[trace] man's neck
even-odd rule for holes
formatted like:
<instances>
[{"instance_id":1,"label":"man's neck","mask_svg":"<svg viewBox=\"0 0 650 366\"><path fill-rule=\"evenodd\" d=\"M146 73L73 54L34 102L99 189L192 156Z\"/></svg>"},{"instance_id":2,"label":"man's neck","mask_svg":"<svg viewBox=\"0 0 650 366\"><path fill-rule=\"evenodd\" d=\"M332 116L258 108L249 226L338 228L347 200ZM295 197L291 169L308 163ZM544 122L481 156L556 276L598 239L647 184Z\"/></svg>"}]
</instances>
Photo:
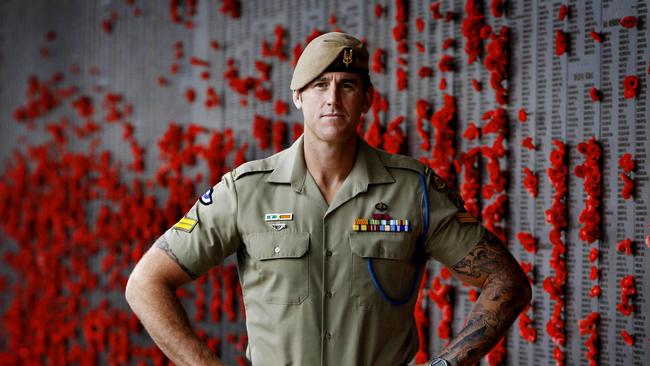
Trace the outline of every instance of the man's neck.
<instances>
[{"instance_id":1,"label":"man's neck","mask_svg":"<svg viewBox=\"0 0 650 366\"><path fill-rule=\"evenodd\" d=\"M305 163L308 170L314 179L324 197L328 204L332 201L334 197L351 171L355 161L357 145L356 137L353 137L349 142L341 144L329 144L312 137L305 134L303 147Z\"/></svg>"}]
</instances>

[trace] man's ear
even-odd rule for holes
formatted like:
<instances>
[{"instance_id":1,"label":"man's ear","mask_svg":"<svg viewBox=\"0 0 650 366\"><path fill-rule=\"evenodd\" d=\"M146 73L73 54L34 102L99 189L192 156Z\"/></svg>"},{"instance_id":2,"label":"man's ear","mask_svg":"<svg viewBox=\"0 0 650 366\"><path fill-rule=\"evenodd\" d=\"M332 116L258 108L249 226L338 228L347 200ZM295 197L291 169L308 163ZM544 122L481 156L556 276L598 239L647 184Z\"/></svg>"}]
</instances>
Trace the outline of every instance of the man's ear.
<instances>
[{"instance_id":1,"label":"man's ear","mask_svg":"<svg viewBox=\"0 0 650 366\"><path fill-rule=\"evenodd\" d=\"M293 102L295 106L298 110L301 110L302 102L300 94L301 93L297 90L293 90L292 92L292 96Z\"/></svg>"},{"instance_id":2,"label":"man's ear","mask_svg":"<svg viewBox=\"0 0 650 366\"><path fill-rule=\"evenodd\" d=\"M363 113L367 113L370 108L372 105L373 100L374 96L374 88L371 84L366 91L364 97L362 108Z\"/></svg>"}]
</instances>

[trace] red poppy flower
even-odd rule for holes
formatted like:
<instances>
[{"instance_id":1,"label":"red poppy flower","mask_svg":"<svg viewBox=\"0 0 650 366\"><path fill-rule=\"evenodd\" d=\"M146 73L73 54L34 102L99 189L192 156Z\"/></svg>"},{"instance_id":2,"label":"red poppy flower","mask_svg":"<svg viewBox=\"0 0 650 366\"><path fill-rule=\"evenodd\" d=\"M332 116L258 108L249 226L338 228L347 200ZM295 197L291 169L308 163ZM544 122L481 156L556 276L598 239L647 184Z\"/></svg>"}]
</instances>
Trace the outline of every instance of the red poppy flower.
<instances>
[{"instance_id":1,"label":"red poppy flower","mask_svg":"<svg viewBox=\"0 0 650 366\"><path fill-rule=\"evenodd\" d=\"M425 51L425 47L423 43L421 42L416 42L416 47L419 53L424 53Z\"/></svg>"},{"instance_id":2,"label":"red poppy flower","mask_svg":"<svg viewBox=\"0 0 650 366\"><path fill-rule=\"evenodd\" d=\"M394 40L398 42L405 39L407 34L407 27L405 23L398 23L393 27L392 32Z\"/></svg>"},{"instance_id":3,"label":"red poppy flower","mask_svg":"<svg viewBox=\"0 0 650 366\"><path fill-rule=\"evenodd\" d=\"M535 146L532 141L532 137L528 136L523 139L522 138L521 146L530 150L535 150Z\"/></svg>"},{"instance_id":4,"label":"red poppy flower","mask_svg":"<svg viewBox=\"0 0 650 366\"><path fill-rule=\"evenodd\" d=\"M456 42L453 38L447 38L443 43L443 50L446 50L455 46Z\"/></svg>"},{"instance_id":5,"label":"red poppy flower","mask_svg":"<svg viewBox=\"0 0 650 366\"><path fill-rule=\"evenodd\" d=\"M476 80L477 79L472 79L472 85L475 91L480 92L482 89L481 83Z\"/></svg>"},{"instance_id":6,"label":"red poppy flower","mask_svg":"<svg viewBox=\"0 0 650 366\"><path fill-rule=\"evenodd\" d=\"M594 262L598 259L599 254L599 250L595 248L592 248L590 251L589 257L589 261L593 263Z\"/></svg>"},{"instance_id":7,"label":"red poppy flower","mask_svg":"<svg viewBox=\"0 0 650 366\"><path fill-rule=\"evenodd\" d=\"M436 20L442 19L443 17L442 13L440 11L440 7L441 3L439 2L435 2L431 4L430 5L430 9L432 16L433 19Z\"/></svg>"},{"instance_id":8,"label":"red poppy flower","mask_svg":"<svg viewBox=\"0 0 650 366\"><path fill-rule=\"evenodd\" d=\"M408 45L405 41L401 40L403 41L399 41L397 45L397 51L400 53L407 53L408 51Z\"/></svg>"},{"instance_id":9,"label":"red poppy flower","mask_svg":"<svg viewBox=\"0 0 650 366\"><path fill-rule=\"evenodd\" d=\"M492 28L491 26L486 24L487 25L483 25L480 30L480 38L482 39L486 39L490 37L491 34L492 36Z\"/></svg>"},{"instance_id":10,"label":"red poppy flower","mask_svg":"<svg viewBox=\"0 0 650 366\"><path fill-rule=\"evenodd\" d=\"M564 54L567 50L568 44L568 36L561 30L556 30L555 35L556 35L555 40L555 54L559 56Z\"/></svg>"},{"instance_id":11,"label":"red poppy flower","mask_svg":"<svg viewBox=\"0 0 650 366\"><path fill-rule=\"evenodd\" d=\"M380 18L382 16L383 12L383 6L382 8L381 4L375 4L374 10L375 16L376 18Z\"/></svg>"},{"instance_id":12,"label":"red poppy flower","mask_svg":"<svg viewBox=\"0 0 650 366\"><path fill-rule=\"evenodd\" d=\"M530 253L536 253L537 250L536 245L536 240L533 236L532 234L525 232L520 232L517 234L517 238L520 243L525 250Z\"/></svg>"},{"instance_id":13,"label":"red poppy flower","mask_svg":"<svg viewBox=\"0 0 650 366\"><path fill-rule=\"evenodd\" d=\"M538 191L538 180L537 175L535 175L529 168L525 167L523 169L524 178L523 179L523 186L529 193L533 197L537 197Z\"/></svg>"},{"instance_id":14,"label":"red poppy flower","mask_svg":"<svg viewBox=\"0 0 650 366\"><path fill-rule=\"evenodd\" d=\"M616 250L619 252L623 252L627 255L631 255L632 253L632 242L629 238L619 241L616 245Z\"/></svg>"},{"instance_id":15,"label":"red poppy flower","mask_svg":"<svg viewBox=\"0 0 650 366\"><path fill-rule=\"evenodd\" d=\"M594 40L599 43L602 43L603 41L603 37L601 34L594 31L591 31L590 33L590 37Z\"/></svg>"},{"instance_id":16,"label":"red poppy flower","mask_svg":"<svg viewBox=\"0 0 650 366\"><path fill-rule=\"evenodd\" d=\"M518 118L521 123L526 122L527 118L527 114L525 109L524 108L520 108L518 112Z\"/></svg>"},{"instance_id":17,"label":"red poppy flower","mask_svg":"<svg viewBox=\"0 0 650 366\"><path fill-rule=\"evenodd\" d=\"M620 334L624 341L628 346L633 346L635 342L633 336L630 335L627 331L623 330L620 333Z\"/></svg>"},{"instance_id":18,"label":"red poppy flower","mask_svg":"<svg viewBox=\"0 0 650 366\"><path fill-rule=\"evenodd\" d=\"M453 59L451 56L447 55L443 55L440 60L438 64L438 67L441 72L446 72L455 70L454 69L454 64Z\"/></svg>"},{"instance_id":19,"label":"red poppy flower","mask_svg":"<svg viewBox=\"0 0 650 366\"><path fill-rule=\"evenodd\" d=\"M601 289L599 285L594 285L590 291L589 296L593 298L594 297L599 297L601 294Z\"/></svg>"},{"instance_id":20,"label":"red poppy flower","mask_svg":"<svg viewBox=\"0 0 650 366\"><path fill-rule=\"evenodd\" d=\"M591 266L590 269L590 278L593 282L594 281L597 279L598 279L599 273L598 268L595 266Z\"/></svg>"},{"instance_id":21,"label":"red poppy flower","mask_svg":"<svg viewBox=\"0 0 650 366\"><path fill-rule=\"evenodd\" d=\"M480 132L475 123L471 122L470 122L467 128L463 134L464 135L462 136L471 141L479 137Z\"/></svg>"},{"instance_id":22,"label":"red poppy flower","mask_svg":"<svg viewBox=\"0 0 650 366\"><path fill-rule=\"evenodd\" d=\"M590 96L593 102L596 102L601 100L601 96L600 92L597 88L593 87L590 90Z\"/></svg>"},{"instance_id":23,"label":"red poppy flower","mask_svg":"<svg viewBox=\"0 0 650 366\"><path fill-rule=\"evenodd\" d=\"M446 77L445 79L444 77L440 79L439 86L439 90L445 90L447 88L447 84Z\"/></svg>"},{"instance_id":24,"label":"red poppy flower","mask_svg":"<svg viewBox=\"0 0 650 366\"><path fill-rule=\"evenodd\" d=\"M381 48L377 48L373 54L371 70L376 73L380 73L384 72L385 68L385 53L383 49Z\"/></svg>"},{"instance_id":25,"label":"red poppy flower","mask_svg":"<svg viewBox=\"0 0 650 366\"><path fill-rule=\"evenodd\" d=\"M418 69L418 74L420 78L424 78L429 77L432 75L433 71L430 67L423 66Z\"/></svg>"},{"instance_id":26,"label":"red poppy flower","mask_svg":"<svg viewBox=\"0 0 650 366\"><path fill-rule=\"evenodd\" d=\"M424 25L425 25L423 20L421 17L417 17L415 22L416 24L417 31L421 33L424 31Z\"/></svg>"},{"instance_id":27,"label":"red poppy flower","mask_svg":"<svg viewBox=\"0 0 650 366\"><path fill-rule=\"evenodd\" d=\"M625 173L628 173L635 169L635 162L630 153L624 153L619 159L618 163L620 168L622 168Z\"/></svg>"},{"instance_id":28,"label":"red poppy flower","mask_svg":"<svg viewBox=\"0 0 650 366\"><path fill-rule=\"evenodd\" d=\"M636 27L637 23L637 18L633 16L626 16L619 20L619 23L622 27L630 29Z\"/></svg>"},{"instance_id":29,"label":"red poppy flower","mask_svg":"<svg viewBox=\"0 0 650 366\"><path fill-rule=\"evenodd\" d=\"M504 4L503 0L492 0L490 6L491 12L494 17L499 18L503 16Z\"/></svg>"},{"instance_id":30,"label":"red poppy flower","mask_svg":"<svg viewBox=\"0 0 650 366\"><path fill-rule=\"evenodd\" d=\"M568 13L568 8L566 5L562 4L559 9L558 15L558 19L561 21L564 21Z\"/></svg>"},{"instance_id":31,"label":"red poppy flower","mask_svg":"<svg viewBox=\"0 0 650 366\"><path fill-rule=\"evenodd\" d=\"M402 91L406 89L407 87L407 75L405 70L401 68L397 68L396 71L397 87L398 91Z\"/></svg>"},{"instance_id":32,"label":"red poppy flower","mask_svg":"<svg viewBox=\"0 0 650 366\"><path fill-rule=\"evenodd\" d=\"M623 186L620 193L622 198L626 200L632 198L634 191L634 182L630 177L623 173L622 172L619 176L623 181Z\"/></svg>"},{"instance_id":33,"label":"red poppy flower","mask_svg":"<svg viewBox=\"0 0 650 366\"><path fill-rule=\"evenodd\" d=\"M626 91L632 91L636 94L637 88L638 90L638 85L639 81L637 76L632 75L630 76L626 76L624 79L623 86Z\"/></svg>"}]
</instances>

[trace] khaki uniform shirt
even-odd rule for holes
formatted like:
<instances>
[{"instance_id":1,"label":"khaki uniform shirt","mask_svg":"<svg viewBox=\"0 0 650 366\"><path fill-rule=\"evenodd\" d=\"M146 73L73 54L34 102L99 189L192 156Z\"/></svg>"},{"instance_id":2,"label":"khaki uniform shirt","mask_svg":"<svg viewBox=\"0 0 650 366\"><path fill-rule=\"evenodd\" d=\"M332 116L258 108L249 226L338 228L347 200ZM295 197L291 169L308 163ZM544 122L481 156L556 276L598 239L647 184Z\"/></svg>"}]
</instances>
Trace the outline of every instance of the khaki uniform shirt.
<instances>
[{"instance_id":1,"label":"khaki uniform shirt","mask_svg":"<svg viewBox=\"0 0 650 366\"><path fill-rule=\"evenodd\" d=\"M388 296L400 300L409 294L417 271L416 242L423 229L425 205L420 175L425 174L428 188L429 229L426 235L425 257L432 257L448 266L454 265L479 241L484 228L460 208L462 201L426 166L409 157L393 155L374 149L359 138L355 164L331 204L327 204L306 167L303 156L303 139L299 138L290 148L268 158L247 163L228 174L199 200L183 219L162 236L184 268L198 276L236 252L246 316L249 346L248 355L253 365L405 365L413 358L418 348L418 338L413 312L417 294L402 306L392 305L381 296L372 281L366 262L371 258L377 280ZM389 214L391 219L408 220L409 231L391 232L353 231L356 218L371 218L374 213ZM280 220L272 214L291 214L291 220Z\"/></svg>"}]
</instances>

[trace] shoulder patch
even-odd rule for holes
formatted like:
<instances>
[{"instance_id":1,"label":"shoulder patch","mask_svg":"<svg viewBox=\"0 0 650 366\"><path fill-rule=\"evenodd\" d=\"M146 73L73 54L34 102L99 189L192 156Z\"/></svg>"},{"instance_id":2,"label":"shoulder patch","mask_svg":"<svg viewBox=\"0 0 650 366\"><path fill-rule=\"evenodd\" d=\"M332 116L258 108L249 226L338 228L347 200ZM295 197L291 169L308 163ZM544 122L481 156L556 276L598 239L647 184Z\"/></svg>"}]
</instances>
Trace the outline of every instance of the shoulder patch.
<instances>
[{"instance_id":1,"label":"shoulder patch","mask_svg":"<svg viewBox=\"0 0 650 366\"><path fill-rule=\"evenodd\" d=\"M213 191L213 188L211 188L201 196L199 200L203 205L209 205L213 203L212 195Z\"/></svg>"}]
</instances>

